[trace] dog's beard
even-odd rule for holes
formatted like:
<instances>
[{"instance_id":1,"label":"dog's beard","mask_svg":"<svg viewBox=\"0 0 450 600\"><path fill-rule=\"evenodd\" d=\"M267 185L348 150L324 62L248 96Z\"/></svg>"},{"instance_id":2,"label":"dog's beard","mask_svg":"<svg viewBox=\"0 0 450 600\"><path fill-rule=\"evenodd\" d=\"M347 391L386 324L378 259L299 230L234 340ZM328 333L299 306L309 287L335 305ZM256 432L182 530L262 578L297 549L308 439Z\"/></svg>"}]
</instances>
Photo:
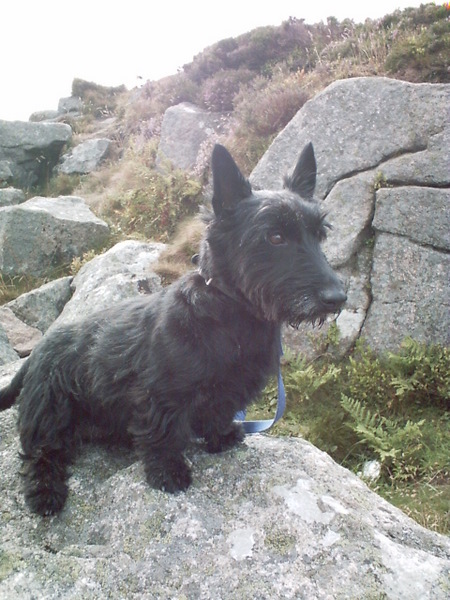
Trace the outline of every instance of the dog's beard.
<instances>
[{"instance_id":1,"label":"dog's beard","mask_svg":"<svg viewBox=\"0 0 450 600\"><path fill-rule=\"evenodd\" d=\"M329 314L319 310L315 302L308 296L304 295L301 299L295 298L295 299L283 297L280 291L259 287L255 287L247 296L254 309L256 315L263 320L281 324L286 323L295 329L299 328L301 323L308 322L315 326L322 326Z\"/></svg>"},{"instance_id":2,"label":"dog's beard","mask_svg":"<svg viewBox=\"0 0 450 600\"><path fill-rule=\"evenodd\" d=\"M326 321L328 317L331 313L325 312L317 306L313 299L308 296L304 296L300 299L291 300L281 298L277 294L276 300L265 300L261 297L257 303L258 311L266 320L281 323L285 323L297 330L302 323L309 323L314 327L320 328Z\"/></svg>"},{"instance_id":3,"label":"dog's beard","mask_svg":"<svg viewBox=\"0 0 450 600\"><path fill-rule=\"evenodd\" d=\"M296 329L298 329L302 323L309 323L315 328L321 328L330 315L339 315L340 310L328 312L318 307L314 300L309 297L304 296L302 299L293 303L291 311L286 320L287 324Z\"/></svg>"},{"instance_id":4,"label":"dog's beard","mask_svg":"<svg viewBox=\"0 0 450 600\"><path fill-rule=\"evenodd\" d=\"M238 286L239 290L253 308L254 314L260 319L280 324L287 324L297 330L303 322L309 323L314 327L321 327L325 322L330 314L337 314L328 312L316 300L313 293L297 285L286 288L285 282L281 281L276 286L272 280L267 281L267 272L258 272L258 280L243 273Z\"/></svg>"},{"instance_id":5,"label":"dog's beard","mask_svg":"<svg viewBox=\"0 0 450 600\"><path fill-rule=\"evenodd\" d=\"M315 328L320 328L325 322L327 318L328 314L322 314L318 315L298 315L294 318L290 318L287 322L289 326L295 329L299 329L300 325L303 323L309 323Z\"/></svg>"}]
</instances>

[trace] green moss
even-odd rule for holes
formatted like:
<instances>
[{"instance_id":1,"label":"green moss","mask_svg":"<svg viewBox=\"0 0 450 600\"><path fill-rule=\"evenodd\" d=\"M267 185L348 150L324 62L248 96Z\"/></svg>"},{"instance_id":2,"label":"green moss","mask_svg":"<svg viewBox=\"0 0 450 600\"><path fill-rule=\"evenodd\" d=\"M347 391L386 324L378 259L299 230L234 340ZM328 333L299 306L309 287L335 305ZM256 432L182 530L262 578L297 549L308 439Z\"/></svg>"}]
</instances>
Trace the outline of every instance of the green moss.
<instances>
[{"instance_id":1,"label":"green moss","mask_svg":"<svg viewBox=\"0 0 450 600\"><path fill-rule=\"evenodd\" d=\"M270 528L265 531L264 545L272 551L283 556L287 556L294 550L296 543L296 537L286 530L274 528Z\"/></svg>"},{"instance_id":2,"label":"green moss","mask_svg":"<svg viewBox=\"0 0 450 600\"><path fill-rule=\"evenodd\" d=\"M141 534L148 540L160 540L168 536L168 529L166 517L166 513L157 510L140 526Z\"/></svg>"},{"instance_id":3,"label":"green moss","mask_svg":"<svg viewBox=\"0 0 450 600\"><path fill-rule=\"evenodd\" d=\"M11 573L19 571L23 568L25 562L21 554L13 553L9 553L1 549L0 550L0 581L5 580Z\"/></svg>"}]
</instances>

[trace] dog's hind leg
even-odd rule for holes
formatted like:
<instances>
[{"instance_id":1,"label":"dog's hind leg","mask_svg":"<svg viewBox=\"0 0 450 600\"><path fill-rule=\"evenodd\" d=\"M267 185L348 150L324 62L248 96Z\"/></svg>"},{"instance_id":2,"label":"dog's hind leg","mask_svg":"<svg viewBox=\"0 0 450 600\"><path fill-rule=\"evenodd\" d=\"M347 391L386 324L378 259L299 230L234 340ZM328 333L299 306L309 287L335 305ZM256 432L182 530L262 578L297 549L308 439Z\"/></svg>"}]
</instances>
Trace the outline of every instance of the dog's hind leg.
<instances>
[{"instance_id":1,"label":"dog's hind leg","mask_svg":"<svg viewBox=\"0 0 450 600\"><path fill-rule=\"evenodd\" d=\"M22 473L24 480L24 490L26 502L32 511L42 516L49 516L58 512L63 508L68 494L68 487L66 482L67 476L67 463L65 453L61 450L52 450L48 448L42 448L33 455L27 454L23 454L24 467Z\"/></svg>"},{"instance_id":2,"label":"dog's hind leg","mask_svg":"<svg viewBox=\"0 0 450 600\"><path fill-rule=\"evenodd\" d=\"M26 501L32 511L43 516L47 516L59 512L64 506L68 492L67 480L68 476L67 468L73 451L73 416L70 401L66 398L59 398L57 403L49 401L46 396L54 394L54 390L48 386L43 386L43 395L38 399L24 395L20 404L19 425L22 448L24 491Z\"/></svg>"}]
</instances>

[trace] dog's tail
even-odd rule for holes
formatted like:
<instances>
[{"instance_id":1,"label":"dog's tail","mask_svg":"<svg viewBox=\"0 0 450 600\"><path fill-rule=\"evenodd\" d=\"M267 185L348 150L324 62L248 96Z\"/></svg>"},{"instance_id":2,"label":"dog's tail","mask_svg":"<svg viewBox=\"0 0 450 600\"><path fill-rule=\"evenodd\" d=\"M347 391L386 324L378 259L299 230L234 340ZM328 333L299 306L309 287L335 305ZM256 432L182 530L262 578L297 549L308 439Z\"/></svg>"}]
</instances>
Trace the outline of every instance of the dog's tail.
<instances>
[{"instance_id":1,"label":"dog's tail","mask_svg":"<svg viewBox=\"0 0 450 600\"><path fill-rule=\"evenodd\" d=\"M0 411L7 409L13 405L22 387L24 377L28 369L28 361L26 361L15 375L9 385L1 390L0 391Z\"/></svg>"}]
</instances>

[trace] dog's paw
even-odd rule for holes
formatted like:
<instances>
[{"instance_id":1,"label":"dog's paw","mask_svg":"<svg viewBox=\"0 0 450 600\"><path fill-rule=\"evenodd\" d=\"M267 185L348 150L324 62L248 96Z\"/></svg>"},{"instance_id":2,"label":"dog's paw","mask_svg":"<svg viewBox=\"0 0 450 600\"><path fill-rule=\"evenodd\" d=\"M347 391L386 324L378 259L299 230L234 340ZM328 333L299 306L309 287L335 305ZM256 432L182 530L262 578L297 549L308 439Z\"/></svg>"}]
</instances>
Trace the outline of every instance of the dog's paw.
<instances>
[{"instance_id":1,"label":"dog's paw","mask_svg":"<svg viewBox=\"0 0 450 600\"><path fill-rule=\"evenodd\" d=\"M192 477L190 469L183 459L171 459L173 460L160 461L157 463L153 462L146 465L146 469L147 481L151 487L170 493L175 493L181 491L186 491L192 482Z\"/></svg>"},{"instance_id":2,"label":"dog's paw","mask_svg":"<svg viewBox=\"0 0 450 600\"><path fill-rule=\"evenodd\" d=\"M229 431L225 434L217 434L206 439L206 448L209 453L218 453L232 448L243 441L245 436L244 430L241 424L233 423Z\"/></svg>"},{"instance_id":3,"label":"dog's paw","mask_svg":"<svg viewBox=\"0 0 450 600\"><path fill-rule=\"evenodd\" d=\"M58 484L54 483L51 488L46 486L36 485L32 486L28 485L25 491L25 497L27 504L32 511L44 517L50 516L59 513L64 506L68 493L68 487L63 481Z\"/></svg>"}]
</instances>

